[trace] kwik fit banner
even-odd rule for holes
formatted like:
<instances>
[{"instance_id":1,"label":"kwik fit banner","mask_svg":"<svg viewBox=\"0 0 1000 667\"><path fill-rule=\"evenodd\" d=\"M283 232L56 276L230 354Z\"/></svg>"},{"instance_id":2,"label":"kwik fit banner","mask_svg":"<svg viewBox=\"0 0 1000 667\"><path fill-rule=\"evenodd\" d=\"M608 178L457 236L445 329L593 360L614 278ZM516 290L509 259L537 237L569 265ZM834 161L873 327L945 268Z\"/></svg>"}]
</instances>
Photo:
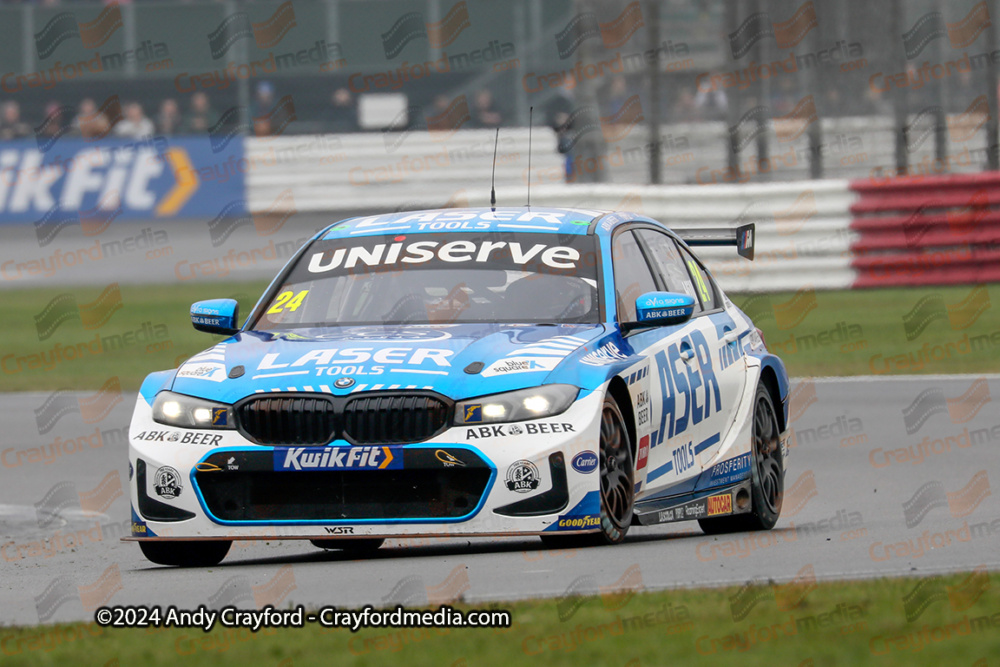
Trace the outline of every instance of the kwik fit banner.
<instances>
[{"instance_id":1,"label":"kwik fit banner","mask_svg":"<svg viewBox=\"0 0 1000 667\"><path fill-rule=\"evenodd\" d=\"M223 145L207 136L176 138L155 136L140 140L110 139L87 139L25 140L0 143L0 223L29 222L50 225L69 220L83 224L105 225L116 218L126 219L213 218L226 206L229 216L245 213L245 173L248 168L242 137L234 136Z\"/></svg>"}]
</instances>

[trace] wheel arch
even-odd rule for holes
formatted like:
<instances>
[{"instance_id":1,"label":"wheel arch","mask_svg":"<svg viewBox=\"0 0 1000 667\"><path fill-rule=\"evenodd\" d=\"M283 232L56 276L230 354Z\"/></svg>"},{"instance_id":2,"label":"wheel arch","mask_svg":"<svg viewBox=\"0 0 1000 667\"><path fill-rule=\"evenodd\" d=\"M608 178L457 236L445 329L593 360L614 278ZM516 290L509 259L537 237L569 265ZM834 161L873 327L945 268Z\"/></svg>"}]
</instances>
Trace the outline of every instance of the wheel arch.
<instances>
[{"instance_id":1,"label":"wheel arch","mask_svg":"<svg viewBox=\"0 0 1000 667\"><path fill-rule=\"evenodd\" d=\"M773 405L779 428L779 433L783 432L787 429L786 418L786 414L784 410L777 377L775 370L770 365L766 365L761 368L760 381L764 386L768 393Z\"/></svg>"},{"instance_id":2,"label":"wheel arch","mask_svg":"<svg viewBox=\"0 0 1000 667\"><path fill-rule=\"evenodd\" d=\"M629 440L633 461L637 461L637 443L635 417L631 397L626 383L620 376L614 376L611 380L608 387L607 395L615 400L622 414Z\"/></svg>"}]
</instances>

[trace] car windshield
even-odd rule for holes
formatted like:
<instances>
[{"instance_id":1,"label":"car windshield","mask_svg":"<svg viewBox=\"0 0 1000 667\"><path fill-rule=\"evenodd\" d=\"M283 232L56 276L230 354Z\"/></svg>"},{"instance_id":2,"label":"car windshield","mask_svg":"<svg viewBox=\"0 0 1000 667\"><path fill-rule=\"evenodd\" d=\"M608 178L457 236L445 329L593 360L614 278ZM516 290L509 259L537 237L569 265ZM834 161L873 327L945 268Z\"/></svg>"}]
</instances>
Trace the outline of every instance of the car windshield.
<instances>
[{"instance_id":1,"label":"car windshield","mask_svg":"<svg viewBox=\"0 0 1000 667\"><path fill-rule=\"evenodd\" d=\"M316 241L304 252L252 327L260 331L335 325L481 323L593 323L599 322L596 242L593 236L514 232L506 233L491 232L371 236Z\"/></svg>"}]
</instances>

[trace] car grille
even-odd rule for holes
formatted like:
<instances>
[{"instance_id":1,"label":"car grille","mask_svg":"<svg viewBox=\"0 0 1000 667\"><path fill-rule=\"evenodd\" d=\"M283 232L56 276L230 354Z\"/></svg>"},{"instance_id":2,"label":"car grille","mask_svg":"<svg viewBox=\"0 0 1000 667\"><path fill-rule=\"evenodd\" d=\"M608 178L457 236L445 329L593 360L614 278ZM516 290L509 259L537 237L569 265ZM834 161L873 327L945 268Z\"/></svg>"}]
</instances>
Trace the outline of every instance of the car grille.
<instances>
[{"instance_id":1,"label":"car grille","mask_svg":"<svg viewBox=\"0 0 1000 667\"><path fill-rule=\"evenodd\" d=\"M336 413L333 401L325 397L269 397L253 399L239 406L237 412L240 430L258 443L272 445L297 445L326 444L336 437Z\"/></svg>"},{"instance_id":2,"label":"car grille","mask_svg":"<svg viewBox=\"0 0 1000 667\"><path fill-rule=\"evenodd\" d=\"M449 410L447 404L435 398L424 396L374 396L352 399L346 404L343 415L343 437L350 442L370 444L385 444L422 441L431 437L447 423Z\"/></svg>"},{"instance_id":3,"label":"car grille","mask_svg":"<svg viewBox=\"0 0 1000 667\"><path fill-rule=\"evenodd\" d=\"M385 444L421 442L432 437L445 428L450 418L451 404L438 396L411 393L405 394L375 393L356 397L335 397L326 395L304 394L250 397L236 406L237 425L240 432L249 439L261 445L287 446L323 445L337 439L343 439L353 444Z\"/></svg>"},{"instance_id":4,"label":"car grille","mask_svg":"<svg viewBox=\"0 0 1000 667\"><path fill-rule=\"evenodd\" d=\"M291 473L259 472L197 473L197 481L210 512L222 521L312 520L321 521L381 519L456 518L467 515L477 506L489 480L490 471L484 468L472 469L357 471L315 471Z\"/></svg>"},{"instance_id":5,"label":"car grille","mask_svg":"<svg viewBox=\"0 0 1000 667\"><path fill-rule=\"evenodd\" d=\"M467 449L446 446L438 447L393 447L393 455L401 458L402 467L382 470L331 469L317 470L276 470L275 461L283 458L285 450L265 451L259 449L242 451L226 450L209 455L196 469L194 481L211 515L219 521L236 523L252 521L299 521L386 520L459 520L473 515L486 493L495 471L477 453Z\"/></svg>"}]
</instances>

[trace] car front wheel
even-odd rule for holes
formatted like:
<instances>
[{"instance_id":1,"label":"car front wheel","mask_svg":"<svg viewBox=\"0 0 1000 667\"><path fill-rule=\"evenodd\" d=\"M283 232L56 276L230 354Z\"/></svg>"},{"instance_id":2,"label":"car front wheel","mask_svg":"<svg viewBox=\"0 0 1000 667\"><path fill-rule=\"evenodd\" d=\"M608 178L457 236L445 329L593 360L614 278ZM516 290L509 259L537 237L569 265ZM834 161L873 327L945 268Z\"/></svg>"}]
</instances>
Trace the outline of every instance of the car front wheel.
<instances>
[{"instance_id":1,"label":"car front wheel","mask_svg":"<svg viewBox=\"0 0 1000 667\"><path fill-rule=\"evenodd\" d=\"M600 427L600 523L598 532L579 535L543 535L542 540L550 548L563 548L573 546L592 546L617 544L623 541L632 521L634 501L634 460L629 435L620 409L616 401L608 395L603 404Z\"/></svg>"}]
</instances>

